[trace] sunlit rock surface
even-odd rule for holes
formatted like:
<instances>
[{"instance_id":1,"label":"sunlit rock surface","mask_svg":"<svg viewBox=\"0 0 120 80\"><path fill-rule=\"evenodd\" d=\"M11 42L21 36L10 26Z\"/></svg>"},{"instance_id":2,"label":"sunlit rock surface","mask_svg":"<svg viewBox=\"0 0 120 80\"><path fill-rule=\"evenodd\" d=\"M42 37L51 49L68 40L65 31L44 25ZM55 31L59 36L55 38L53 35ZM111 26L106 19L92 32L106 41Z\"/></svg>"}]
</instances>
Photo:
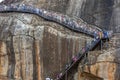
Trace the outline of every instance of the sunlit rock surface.
<instances>
[{"instance_id":1,"label":"sunlit rock surface","mask_svg":"<svg viewBox=\"0 0 120 80\"><path fill-rule=\"evenodd\" d=\"M115 34L112 38L107 44L108 44L107 46L107 50L103 49L100 51L93 51L89 52L88 57L84 65L82 64L79 65L78 70L77 77L76 75L77 79L75 80L84 80L84 78L87 79L93 80L89 78L89 75L93 75L93 77L91 77L95 80L99 80L99 78L101 78L100 80L119 80L120 78L120 73L119 69L120 63L119 65L120 59L120 36L119 36L120 34ZM94 78L98 77L98 79L94 79Z\"/></svg>"},{"instance_id":2,"label":"sunlit rock surface","mask_svg":"<svg viewBox=\"0 0 120 80\"><path fill-rule=\"evenodd\" d=\"M9 79L18 80L45 80L45 78L50 78L55 79L58 73L65 69L66 64L70 61L73 56L78 53L81 48L87 43L91 41L93 39L85 35L77 33L63 27L58 24L44 20L37 16L31 14L27 14L19 13L11 12L13 13L0 13L0 68L0 80L11 80ZM50 10L66 14L77 19L81 18L85 21L91 24L94 24L98 26L103 29L112 30L116 33L109 42L104 44L102 50L90 52L89 53L87 62L81 70L82 63L79 64L78 71L76 74L72 74L69 76L73 78L68 80L86 80L84 79L93 80L120 80L119 75L120 77L119 66L120 68L119 62L120 54L119 56L120 50L119 51L120 43L120 38L119 34L120 30L119 23L119 17L120 19L119 12L120 8L119 4L119 0L3 0L0 4L4 4L17 3L23 4L23 3L46 9L46 10Z\"/></svg>"},{"instance_id":3,"label":"sunlit rock surface","mask_svg":"<svg viewBox=\"0 0 120 80\"><path fill-rule=\"evenodd\" d=\"M74 32L55 23L46 21L37 16L29 14L15 13L1 13L0 16L0 25L1 23L0 32L0 58L0 75L3 76L10 78L8 79L27 80L43 80L48 77L55 79L57 75L60 71L64 70L67 63L70 62L71 58L77 54L82 47L85 46L86 43L91 41L93 39L89 37L84 35L85 34L79 34Z\"/></svg>"}]
</instances>

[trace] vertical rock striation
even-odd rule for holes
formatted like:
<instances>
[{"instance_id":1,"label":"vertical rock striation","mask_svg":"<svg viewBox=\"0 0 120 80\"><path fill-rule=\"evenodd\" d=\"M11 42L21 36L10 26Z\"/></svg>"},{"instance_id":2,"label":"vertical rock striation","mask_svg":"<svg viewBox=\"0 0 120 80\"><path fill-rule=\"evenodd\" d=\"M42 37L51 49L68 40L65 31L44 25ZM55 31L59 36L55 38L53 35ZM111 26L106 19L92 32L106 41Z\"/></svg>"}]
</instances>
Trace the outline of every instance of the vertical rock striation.
<instances>
[{"instance_id":1,"label":"vertical rock striation","mask_svg":"<svg viewBox=\"0 0 120 80\"><path fill-rule=\"evenodd\" d=\"M0 68L0 79L3 80L15 79L18 80L45 80L45 78L50 78L55 79L58 73L64 70L68 62L70 62L71 58L78 53L81 48L87 43L91 41L93 39L89 37L84 35L85 34L80 34L67 29L55 23L44 20L37 16L30 14L16 13L12 12L14 13L0 13ZM98 25L100 28L114 30L114 32L118 33L109 41L108 47L104 46L107 50L103 52L99 51L91 52L88 56L88 61L87 65L84 66L83 73L81 71L81 66L82 66L81 62L78 68L78 72L75 75L75 80L82 80L86 79L93 80L104 80L102 79L111 80L119 80L119 73L120 75L119 68L119 52L120 40L119 34L120 30L119 23L119 0L18 0L5 0L0 4L18 3L22 4L23 3L32 5L49 10L60 12L64 14L66 14L75 18L81 18L85 21L91 24Z\"/></svg>"},{"instance_id":2,"label":"vertical rock striation","mask_svg":"<svg viewBox=\"0 0 120 80\"><path fill-rule=\"evenodd\" d=\"M0 30L1 30L0 39L0 57L1 61L0 65L1 73L0 71L1 76L6 77L9 79L24 80L44 80L49 77L50 78L55 79L58 73L64 70L67 64L68 63L69 63L72 57L76 55L83 46L85 46L86 43L92 40L93 39L89 37L84 35L85 34L79 34L61 26L55 23L46 21L42 19L37 16L31 14L15 13L2 13L0 14L1 16L0 20L1 25Z\"/></svg>"},{"instance_id":3,"label":"vertical rock striation","mask_svg":"<svg viewBox=\"0 0 120 80\"><path fill-rule=\"evenodd\" d=\"M115 22L113 21L117 22L119 20L115 21L116 20L111 21L111 19L114 19L116 15L118 19L119 17L115 14L119 14L115 12L117 11L113 9L117 9L112 7L117 4L113 4L115 3L119 4L115 1L117 0L70 0L68 6L67 10L66 11L67 14L74 17L81 18L88 23L91 24L99 26L100 28L108 30L109 28L109 30L113 28L110 28L111 23Z\"/></svg>"},{"instance_id":4,"label":"vertical rock striation","mask_svg":"<svg viewBox=\"0 0 120 80\"><path fill-rule=\"evenodd\" d=\"M120 33L120 23L119 25L120 17L120 13L119 15L120 9L120 1L118 0L114 0L113 10L112 13L111 22L110 29L113 30L115 31L113 32Z\"/></svg>"}]
</instances>

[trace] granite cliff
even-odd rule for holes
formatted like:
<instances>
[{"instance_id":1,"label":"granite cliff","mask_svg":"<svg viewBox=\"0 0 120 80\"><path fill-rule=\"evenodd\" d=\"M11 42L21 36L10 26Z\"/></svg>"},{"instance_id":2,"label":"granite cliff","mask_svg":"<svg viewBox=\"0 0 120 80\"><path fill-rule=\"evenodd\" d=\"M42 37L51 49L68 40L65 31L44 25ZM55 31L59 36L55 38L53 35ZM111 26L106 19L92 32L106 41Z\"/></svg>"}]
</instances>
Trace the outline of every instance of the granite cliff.
<instances>
[{"instance_id":1,"label":"granite cliff","mask_svg":"<svg viewBox=\"0 0 120 80\"><path fill-rule=\"evenodd\" d=\"M59 72L65 69L66 65L71 59L74 55L78 53L81 48L87 43L89 43L93 38L84 34L75 32L68 29L56 23L45 20L35 15L26 13L19 13L14 12L10 13L0 13L0 68L0 79L3 80L7 80L11 79L16 80L45 80L46 78L50 78L54 80ZM23 4L23 3L32 5L38 7L43 8L47 10L51 10L56 12L60 12L60 13L69 15L69 16L77 19L81 18L86 22L90 24L95 25L103 29L112 30L114 31L114 36L108 41L104 41L104 43L101 48L101 44L95 47L94 51L90 51L85 60L82 61L75 69L70 72L72 74L68 74L68 79L65 80L120 80L120 74L119 70L120 66L119 64L120 52L120 38L119 33L120 35L119 18L119 10L120 12L119 0L4 0L4 1L0 3L0 4L4 4L8 5L12 3L16 3Z\"/></svg>"}]
</instances>

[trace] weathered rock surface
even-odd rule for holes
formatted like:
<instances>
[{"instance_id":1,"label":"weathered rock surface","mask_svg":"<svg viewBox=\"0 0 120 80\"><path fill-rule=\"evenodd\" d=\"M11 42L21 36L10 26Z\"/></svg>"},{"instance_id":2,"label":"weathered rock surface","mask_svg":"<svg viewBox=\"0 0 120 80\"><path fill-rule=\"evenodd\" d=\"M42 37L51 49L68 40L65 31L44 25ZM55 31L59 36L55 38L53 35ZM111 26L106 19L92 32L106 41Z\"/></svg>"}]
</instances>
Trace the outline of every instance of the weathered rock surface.
<instances>
[{"instance_id":1,"label":"weathered rock surface","mask_svg":"<svg viewBox=\"0 0 120 80\"><path fill-rule=\"evenodd\" d=\"M80 63L78 70L77 77L79 77L75 80L83 80L88 79L93 80L93 79L95 80L99 80L99 79L100 78L101 78L100 80L116 80L120 80L120 73L119 69L120 63L119 64L120 60L120 38L119 34L115 34L112 39L108 42L108 45L107 50L95 51L93 51L89 52L87 60L85 64L86 65L81 65ZM92 79L90 79L90 76L88 75L92 75ZM95 79L97 77L99 78L97 79Z\"/></svg>"},{"instance_id":2,"label":"weathered rock surface","mask_svg":"<svg viewBox=\"0 0 120 80\"><path fill-rule=\"evenodd\" d=\"M49 77L54 79L59 72L65 69L65 66L70 60L87 42L91 41L91 38L83 34L76 33L65 28L64 27L52 22L46 21L37 16L30 14L17 13L11 12L13 13L0 13L0 68L0 80L7 80L11 79L20 80L45 80L45 78ZM107 29L114 30L114 32L118 32L109 42L109 44L103 46L108 50L90 52L88 56L88 61L87 65L85 65L83 69L84 73L81 73L81 62L78 71L75 75L75 80L86 80L84 79L93 80L120 80L119 64L120 52L119 48L120 46L120 38L119 34L120 30L119 23L119 0L4 0L3 4L18 3L22 4L23 3L36 6L37 7L46 8L44 9L60 12L64 14L67 14L72 17L77 18L81 17L85 21L91 24L95 24L104 29Z\"/></svg>"},{"instance_id":3,"label":"weathered rock surface","mask_svg":"<svg viewBox=\"0 0 120 80\"><path fill-rule=\"evenodd\" d=\"M43 80L48 77L52 78L53 79L56 77L59 72L65 69L65 65L69 62L74 55L77 54L80 49L88 42L92 40L92 38L85 36L86 35L76 33L57 24L52 22L45 21L37 16L29 14L15 13L1 13L0 16L0 25L1 23L0 32L0 58L0 75L3 76L13 79L21 80Z\"/></svg>"}]
</instances>

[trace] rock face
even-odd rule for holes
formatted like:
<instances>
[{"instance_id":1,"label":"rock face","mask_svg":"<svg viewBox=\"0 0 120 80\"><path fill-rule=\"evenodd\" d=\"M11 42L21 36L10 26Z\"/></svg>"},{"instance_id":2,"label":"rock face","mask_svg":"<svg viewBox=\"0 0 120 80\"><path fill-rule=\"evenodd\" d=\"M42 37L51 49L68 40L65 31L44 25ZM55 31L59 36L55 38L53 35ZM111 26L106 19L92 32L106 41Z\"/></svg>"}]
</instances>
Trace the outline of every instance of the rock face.
<instances>
[{"instance_id":1,"label":"rock face","mask_svg":"<svg viewBox=\"0 0 120 80\"><path fill-rule=\"evenodd\" d=\"M91 24L97 25L98 26L102 28L103 29L108 29L108 28L110 25L111 18L112 14L113 8L112 9L115 0L70 0L69 6L66 12L68 15L75 16L79 18L81 18L85 21Z\"/></svg>"},{"instance_id":2,"label":"rock face","mask_svg":"<svg viewBox=\"0 0 120 80\"><path fill-rule=\"evenodd\" d=\"M69 62L74 55L77 54L80 49L88 42L92 40L93 39L82 34L79 34L65 28L64 27L52 22L49 22L42 19L37 16L28 14L16 13L1 13L1 19L0 17L1 25L0 31L1 29L0 36L0 62L1 60L0 67L0 75L3 76L13 79L21 80L44 80L49 77L53 79L55 79L58 73L65 69L65 65Z\"/></svg>"},{"instance_id":3,"label":"rock face","mask_svg":"<svg viewBox=\"0 0 120 80\"><path fill-rule=\"evenodd\" d=\"M0 68L0 80L7 80L11 79L18 80L45 80L45 78L50 78L55 79L58 73L59 73L65 69L67 63L70 62L71 58L78 53L81 48L88 42L89 42L93 39L83 34L77 33L65 28L62 26L56 23L51 22L44 20L37 16L31 14L17 13L11 12L13 13L0 13ZM92 80L120 80L119 64L120 52L119 48L120 44L119 27L119 0L3 0L2 4L18 3L22 4L23 3L50 10L56 11L70 16L76 18L81 18L88 23L97 25L101 28L110 30L114 30L114 32L117 32L112 39L108 42L109 44L106 43L103 47L105 47L104 50L98 51L94 51L90 52L88 56L87 63L83 66L84 62L79 64L78 71L76 74L72 74L70 75L74 76L74 80L87 80L85 79Z\"/></svg>"},{"instance_id":4,"label":"rock face","mask_svg":"<svg viewBox=\"0 0 120 80\"><path fill-rule=\"evenodd\" d=\"M70 0L69 3L68 7L66 11L66 15L67 14L71 16L75 17L75 16L79 18L79 17L83 19L85 21L91 24L96 25L103 29L109 30L113 30L114 32L118 32L118 33L120 32L119 19L120 18L119 15L120 8L119 4L120 6L120 1L118 0Z\"/></svg>"},{"instance_id":5,"label":"rock face","mask_svg":"<svg viewBox=\"0 0 120 80\"><path fill-rule=\"evenodd\" d=\"M100 51L92 51L88 53L88 57L84 65L82 64L79 65L78 70L77 77L76 75L77 79L75 80L83 80L88 79L93 80L93 79L96 80L119 80L120 78L119 65L120 67L119 62L120 55L119 57L120 50L120 38L119 34L115 34L111 40L109 41L107 48L107 50L104 49ZM92 76L92 79L90 79L91 78Z\"/></svg>"},{"instance_id":6,"label":"rock face","mask_svg":"<svg viewBox=\"0 0 120 80\"><path fill-rule=\"evenodd\" d=\"M120 33L120 27L119 23L120 19L119 14L120 16L119 11L120 13L120 1L118 0L114 0L113 10L112 13L111 20L110 29L114 30L115 32Z\"/></svg>"}]
</instances>

